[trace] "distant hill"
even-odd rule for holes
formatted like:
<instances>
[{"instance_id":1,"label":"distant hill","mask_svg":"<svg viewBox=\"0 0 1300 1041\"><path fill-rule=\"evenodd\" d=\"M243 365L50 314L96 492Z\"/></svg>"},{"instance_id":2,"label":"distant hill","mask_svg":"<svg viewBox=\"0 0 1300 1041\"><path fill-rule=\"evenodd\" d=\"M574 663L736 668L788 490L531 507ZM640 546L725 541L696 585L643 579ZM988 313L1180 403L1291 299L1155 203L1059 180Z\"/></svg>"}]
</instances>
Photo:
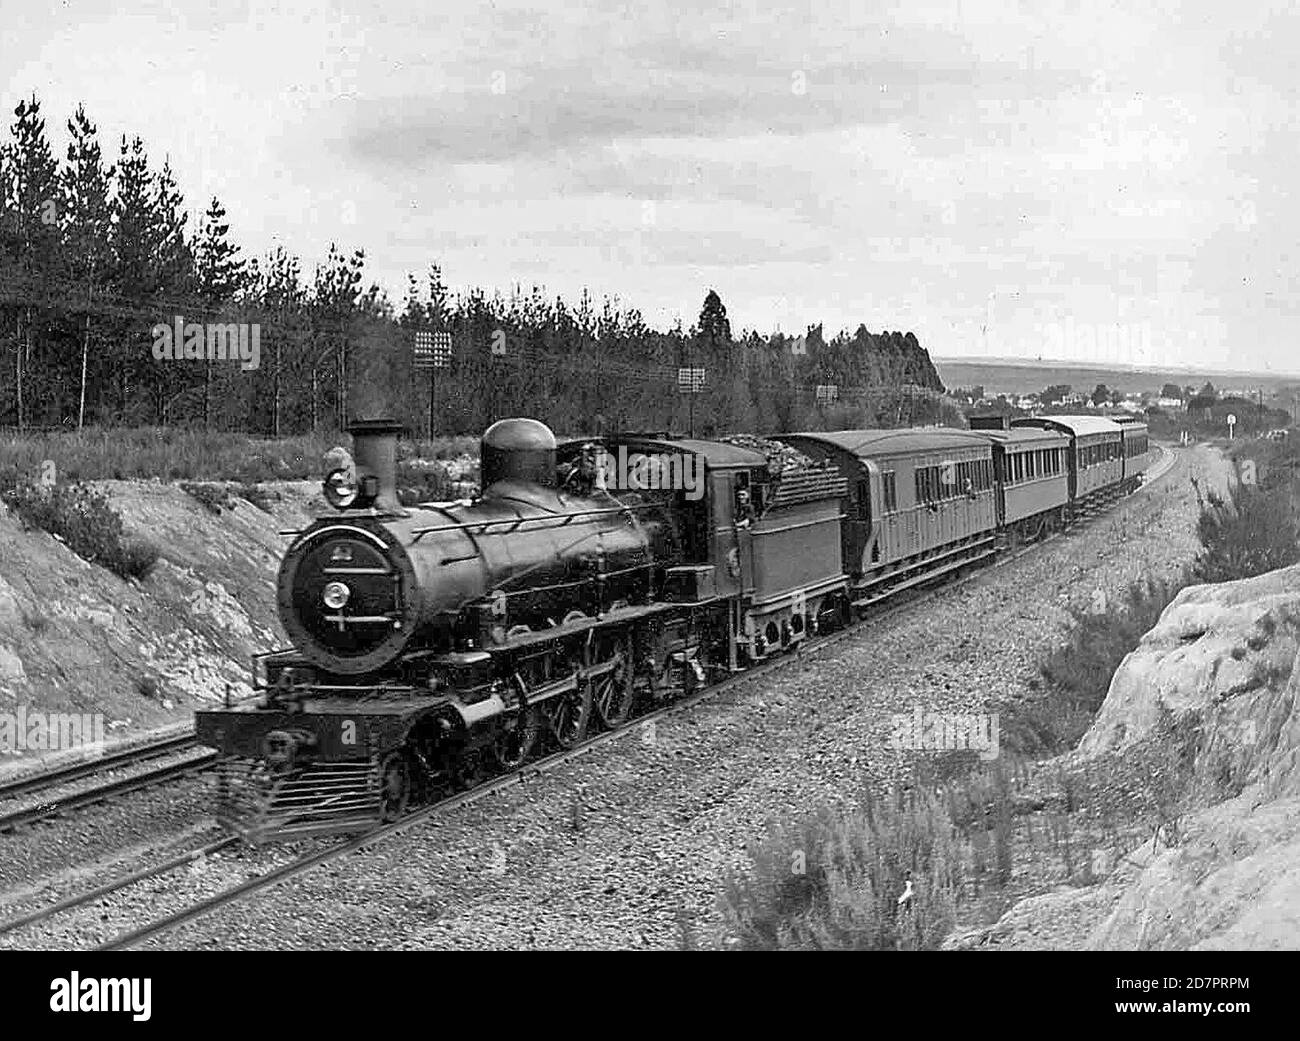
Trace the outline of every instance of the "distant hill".
<instances>
[{"instance_id":1,"label":"distant hill","mask_svg":"<svg viewBox=\"0 0 1300 1041\"><path fill-rule=\"evenodd\" d=\"M1099 383L1124 392L1159 391L1166 382L1201 387L1208 379L1221 391L1245 393L1263 389L1265 397L1290 397L1300 390L1300 377L1277 376L1154 368L1149 370L1114 368L1064 362L1026 362L1008 359L947 358L931 356L940 378L949 389L984 386L988 393L1022 394L1042 390L1052 384L1068 384L1076 391L1090 391Z\"/></svg>"}]
</instances>

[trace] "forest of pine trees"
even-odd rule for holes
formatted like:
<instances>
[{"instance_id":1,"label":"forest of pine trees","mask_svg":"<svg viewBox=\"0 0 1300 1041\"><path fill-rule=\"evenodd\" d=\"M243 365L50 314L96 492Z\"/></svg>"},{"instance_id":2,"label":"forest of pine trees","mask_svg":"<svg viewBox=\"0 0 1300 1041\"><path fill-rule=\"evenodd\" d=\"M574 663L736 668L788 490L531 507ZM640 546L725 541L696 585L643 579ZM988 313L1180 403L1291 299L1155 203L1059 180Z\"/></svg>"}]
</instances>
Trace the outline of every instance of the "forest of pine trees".
<instances>
[{"instance_id":1,"label":"forest of pine trees","mask_svg":"<svg viewBox=\"0 0 1300 1041\"><path fill-rule=\"evenodd\" d=\"M230 234L230 219L218 198L211 199L194 222L168 162L157 163L138 136L107 145L82 106L66 121L69 144L61 161L53 152L41 104L35 95L17 104L7 140L0 141L0 425L11 428L170 425L282 435L337 428L357 413L358 385L417 433L432 421L438 434L476 433L501 415L533 414L566 434L601 429L694 429L699 436L725 431L874 426L957 420L927 354L912 333L869 333L865 326L825 339L820 325L809 325L806 336L733 332L720 296L708 290L697 324L663 331L649 328L636 310L607 298L596 304L585 291L576 304L517 286L507 295L479 290L450 294L437 263L410 279L406 299L398 306L366 278L366 255L331 243L326 261L306 276L299 258L279 248L265 258L248 258ZM179 315L196 322L258 323L261 361L256 369L211 361L157 362L152 353L152 328ZM411 348L418 331L451 334L451 364L433 374L411 371ZM679 368L704 369L704 385L695 396L682 392ZM387 366L369 366L368 352L388 354ZM819 385L835 385L834 397L815 394Z\"/></svg>"}]
</instances>

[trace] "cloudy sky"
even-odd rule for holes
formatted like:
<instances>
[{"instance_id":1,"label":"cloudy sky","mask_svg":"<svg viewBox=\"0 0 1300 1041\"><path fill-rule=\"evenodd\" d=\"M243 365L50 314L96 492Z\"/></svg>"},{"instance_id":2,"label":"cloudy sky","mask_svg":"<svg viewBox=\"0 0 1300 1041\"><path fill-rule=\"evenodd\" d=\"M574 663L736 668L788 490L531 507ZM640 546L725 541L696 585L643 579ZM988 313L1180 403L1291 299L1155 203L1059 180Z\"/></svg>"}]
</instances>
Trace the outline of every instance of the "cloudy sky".
<instances>
[{"instance_id":1,"label":"cloudy sky","mask_svg":"<svg viewBox=\"0 0 1300 1041\"><path fill-rule=\"evenodd\" d=\"M280 243L313 264L333 241L367 250L370 274L400 302L406 274L438 261L453 288L541 284L565 296L615 294L659 325L694 320L707 287L719 290L735 328L913 329L934 356L1051 358L1300 373L1300 289L1293 278L1300 208L1291 186L1300 170L1295 117L1297 18L1289 2L1030 0L688 4L426 0L266 4L250 0L141 4L120 0L0 0L0 98L7 111L34 89L62 151L64 119L82 100L107 139L138 132L156 159L169 156L194 211L215 194L228 206L236 238L255 254Z\"/></svg>"}]
</instances>

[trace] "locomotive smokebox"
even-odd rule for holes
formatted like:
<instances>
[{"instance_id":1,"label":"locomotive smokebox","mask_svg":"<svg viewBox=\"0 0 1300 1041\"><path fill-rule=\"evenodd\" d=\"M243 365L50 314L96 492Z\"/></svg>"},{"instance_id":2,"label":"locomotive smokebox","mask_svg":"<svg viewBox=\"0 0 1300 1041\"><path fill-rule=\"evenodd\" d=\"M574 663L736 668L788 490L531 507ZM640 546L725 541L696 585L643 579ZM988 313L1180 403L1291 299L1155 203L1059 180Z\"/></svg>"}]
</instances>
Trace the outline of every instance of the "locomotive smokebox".
<instances>
[{"instance_id":1,"label":"locomotive smokebox","mask_svg":"<svg viewBox=\"0 0 1300 1041\"><path fill-rule=\"evenodd\" d=\"M556 442L553 433L544 423L528 418L510 418L498 421L486 430L482 437L480 454L482 486L485 490L498 481L508 480L525 481L548 487L556 486Z\"/></svg>"},{"instance_id":2,"label":"locomotive smokebox","mask_svg":"<svg viewBox=\"0 0 1300 1041\"><path fill-rule=\"evenodd\" d=\"M354 421L347 429L354 439L354 456L357 472L357 480L364 486L368 478L373 478L377 487L372 506L383 513L405 515L396 494L396 443L402 426L390 418Z\"/></svg>"}]
</instances>

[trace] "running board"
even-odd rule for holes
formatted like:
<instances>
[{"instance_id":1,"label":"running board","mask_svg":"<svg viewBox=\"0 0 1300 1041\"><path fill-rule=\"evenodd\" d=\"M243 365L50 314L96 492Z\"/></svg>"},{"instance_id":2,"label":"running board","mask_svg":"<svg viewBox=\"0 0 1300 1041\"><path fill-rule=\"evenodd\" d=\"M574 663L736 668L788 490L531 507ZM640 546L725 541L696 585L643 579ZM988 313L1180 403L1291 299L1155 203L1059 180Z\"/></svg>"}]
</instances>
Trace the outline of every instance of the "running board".
<instances>
[{"instance_id":1,"label":"running board","mask_svg":"<svg viewBox=\"0 0 1300 1041\"><path fill-rule=\"evenodd\" d=\"M974 556L966 557L936 569L927 571L903 582L889 586L889 588L874 596L868 596L852 601L852 607L862 609L886 599L903 590L916 586L940 576L997 555L997 548L989 548Z\"/></svg>"}]
</instances>

